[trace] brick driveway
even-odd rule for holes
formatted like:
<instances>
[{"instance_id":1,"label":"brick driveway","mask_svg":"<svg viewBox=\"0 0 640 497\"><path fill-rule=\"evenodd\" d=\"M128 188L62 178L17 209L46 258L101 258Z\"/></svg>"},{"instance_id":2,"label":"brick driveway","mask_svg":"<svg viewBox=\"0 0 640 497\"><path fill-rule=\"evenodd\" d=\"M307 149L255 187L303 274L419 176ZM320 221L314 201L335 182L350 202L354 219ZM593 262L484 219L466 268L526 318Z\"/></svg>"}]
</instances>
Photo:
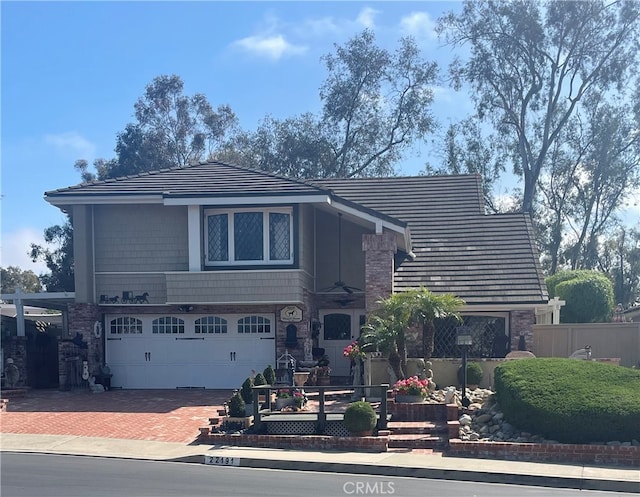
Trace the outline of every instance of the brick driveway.
<instances>
[{"instance_id":1,"label":"brick driveway","mask_svg":"<svg viewBox=\"0 0 640 497\"><path fill-rule=\"evenodd\" d=\"M172 442L191 443L198 437L200 427L209 425L208 418L217 416L217 411L231 395L230 390L113 390L98 394L82 391L30 390L24 397L10 398L7 411L0 413L0 431L4 433L65 435Z\"/></svg>"}]
</instances>

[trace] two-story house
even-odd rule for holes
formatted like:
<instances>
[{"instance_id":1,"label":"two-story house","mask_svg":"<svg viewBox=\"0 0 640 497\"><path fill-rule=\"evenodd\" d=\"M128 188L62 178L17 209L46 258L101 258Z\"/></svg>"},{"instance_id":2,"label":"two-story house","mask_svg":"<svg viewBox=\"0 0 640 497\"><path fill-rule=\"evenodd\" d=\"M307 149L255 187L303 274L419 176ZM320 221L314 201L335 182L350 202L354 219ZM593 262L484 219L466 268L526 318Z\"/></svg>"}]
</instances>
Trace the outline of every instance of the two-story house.
<instances>
[{"instance_id":1,"label":"two-story house","mask_svg":"<svg viewBox=\"0 0 640 497\"><path fill-rule=\"evenodd\" d=\"M463 310L472 324L501 335L515 348L521 336L528 338L535 320L535 308L546 304L548 299L534 244L530 219L524 214L484 215L481 180L473 175L404 177L302 181L216 162L212 162L95 182L46 192L46 201L72 215L74 233L75 303L69 306L69 331L82 333L89 341L88 365L93 372L105 361L113 374L112 385L127 388L169 388L184 387L237 388L249 374L275 362L287 350L301 360L306 337L329 357L334 375L347 376L350 364L342 356L342 349L359 335L360 326L380 298L408 288L424 286L435 292L456 294L467 302Z\"/></svg>"}]
</instances>

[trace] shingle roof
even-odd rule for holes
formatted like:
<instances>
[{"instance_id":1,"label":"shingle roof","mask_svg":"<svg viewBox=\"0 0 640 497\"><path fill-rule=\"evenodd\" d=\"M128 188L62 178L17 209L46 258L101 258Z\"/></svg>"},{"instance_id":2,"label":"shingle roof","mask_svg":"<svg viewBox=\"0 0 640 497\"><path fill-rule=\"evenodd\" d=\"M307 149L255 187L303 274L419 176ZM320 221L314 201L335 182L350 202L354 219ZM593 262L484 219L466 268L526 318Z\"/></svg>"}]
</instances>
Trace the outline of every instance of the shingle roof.
<instances>
[{"instance_id":1,"label":"shingle roof","mask_svg":"<svg viewBox=\"0 0 640 497\"><path fill-rule=\"evenodd\" d=\"M46 192L46 197L59 200L76 196L93 195L128 195L137 196L153 194L168 196L206 196L215 197L253 195L268 193L270 195L291 195L316 194L322 191L319 187L303 181L281 177L267 172L253 170L213 161L168 169L153 171L136 175L86 183Z\"/></svg>"},{"instance_id":2,"label":"shingle roof","mask_svg":"<svg viewBox=\"0 0 640 497\"><path fill-rule=\"evenodd\" d=\"M259 195L297 196L332 193L340 198L376 212L383 216L409 223L416 260L406 260L396 271L396 287L400 290L423 285L435 292L449 292L461 297L469 304L504 303L544 303L548 298L535 248L531 220L523 214L483 215L483 194L479 177L472 175L342 179L328 179L304 181L281 177L274 174L216 162L208 162L125 177L88 183L46 192L47 199L56 205L64 205L66 200L89 195L108 196L132 196L157 195L173 197L235 197Z\"/></svg>"},{"instance_id":3,"label":"shingle roof","mask_svg":"<svg viewBox=\"0 0 640 497\"><path fill-rule=\"evenodd\" d=\"M396 288L399 290L424 286L437 293L452 293L462 298L469 304L507 303L514 304L547 302L548 297L535 247L532 227L529 216L522 214L483 215L481 183L477 176L431 176L336 180L319 180L314 183L330 189L340 196L408 222L416 259L403 262L396 272Z\"/></svg>"}]
</instances>

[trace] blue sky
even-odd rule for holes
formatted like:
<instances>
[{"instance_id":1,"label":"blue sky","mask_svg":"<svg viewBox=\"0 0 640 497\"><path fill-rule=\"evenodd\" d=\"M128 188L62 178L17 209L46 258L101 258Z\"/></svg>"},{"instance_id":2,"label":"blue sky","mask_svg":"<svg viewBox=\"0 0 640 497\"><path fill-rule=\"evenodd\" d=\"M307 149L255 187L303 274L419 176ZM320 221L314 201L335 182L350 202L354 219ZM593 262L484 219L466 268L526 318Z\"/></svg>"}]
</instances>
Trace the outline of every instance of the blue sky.
<instances>
[{"instance_id":1,"label":"blue sky","mask_svg":"<svg viewBox=\"0 0 640 497\"><path fill-rule=\"evenodd\" d=\"M1 5L2 219L1 266L15 265L41 273L46 267L32 264L27 256L30 242L41 242L44 228L64 222L64 214L44 201L43 192L81 182L72 164L78 159L113 158L116 134L133 120L133 104L153 78L162 74L178 74L185 83L185 94L204 93L212 105L229 104L238 116L242 128L253 129L265 115L285 117L320 109L318 90L327 73L319 58L367 27L374 30L379 44L393 51L401 35L413 35L429 60L437 60L444 70L451 57L450 48L442 47L434 34L435 20L446 11L461 8L457 2L18 2L2 1ZM444 86L436 88L433 110L443 126L471 112L471 104L464 94L455 94ZM429 156L429 146L423 143L399 168L399 174L418 174Z\"/></svg>"}]
</instances>

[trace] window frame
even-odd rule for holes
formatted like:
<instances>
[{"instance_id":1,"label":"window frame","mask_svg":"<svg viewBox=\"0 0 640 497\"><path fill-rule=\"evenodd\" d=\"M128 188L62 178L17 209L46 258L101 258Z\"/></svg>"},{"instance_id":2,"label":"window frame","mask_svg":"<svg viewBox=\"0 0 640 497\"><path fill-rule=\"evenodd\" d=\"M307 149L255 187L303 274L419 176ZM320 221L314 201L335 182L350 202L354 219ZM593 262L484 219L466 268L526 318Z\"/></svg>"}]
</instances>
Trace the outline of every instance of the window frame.
<instances>
[{"instance_id":1,"label":"window frame","mask_svg":"<svg viewBox=\"0 0 640 497\"><path fill-rule=\"evenodd\" d=\"M293 266L295 262L295 247L294 243L295 223L295 213L293 207L252 207L227 209L207 208L203 209L203 227L204 263L205 267L257 266ZM235 260L235 213L262 213L262 250L263 258L258 260ZM270 240L270 214L285 214L289 216L289 259L271 259ZM225 214L227 218L227 251L228 259L224 261L209 260L209 235L208 218L211 216Z\"/></svg>"}]
</instances>

